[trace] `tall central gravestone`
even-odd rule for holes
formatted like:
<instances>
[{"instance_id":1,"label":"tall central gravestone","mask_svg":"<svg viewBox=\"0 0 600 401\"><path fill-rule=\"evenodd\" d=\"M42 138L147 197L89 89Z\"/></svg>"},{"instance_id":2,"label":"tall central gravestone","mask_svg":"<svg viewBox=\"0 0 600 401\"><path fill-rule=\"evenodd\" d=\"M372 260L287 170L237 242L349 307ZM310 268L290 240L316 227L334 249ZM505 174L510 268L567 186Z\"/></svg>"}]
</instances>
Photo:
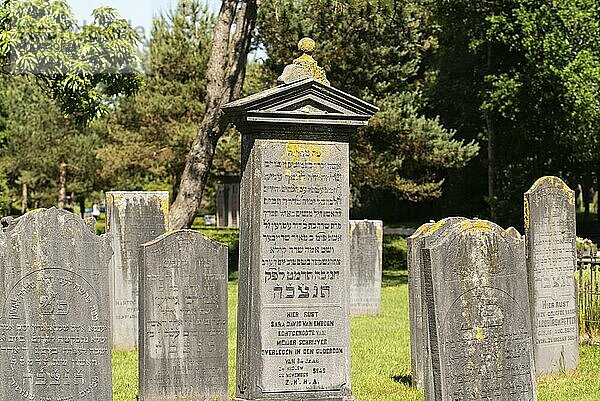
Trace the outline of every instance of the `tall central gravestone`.
<instances>
[{"instance_id":1,"label":"tall central gravestone","mask_svg":"<svg viewBox=\"0 0 600 401\"><path fill-rule=\"evenodd\" d=\"M138 259L140 246L144 243L152 240L164 233L167 227L167 217L169 205L169 193L164 191L152 192L124 191L113 191L106 194L107 217L106 233L111 242L114 254L110 264L113 331L113 348L118 349L133 349L137 347L138 335Z\"/></svg>"},{"instance_id":2,"label":"tall central gravestone","mask_svg":"<svg viewBox=\"0 0 600 401\"><path fill-rule=\"evenodd\" d=\"M427 307L427 335L431 374L425 377L425 401L456 400L495 400L536 401L535 377L524 246L524 240L490 222L482 220L465 220L454 224L442 240L429 248L425 247L421 254L423 296Z\"/></svg>"},{"instance_id":3,"label":"tall central gravestone","mask_svg":"<svg viewBox=\"0 0 600 401\"><path fill-rule=\"evenodd\" d=\"M299 46L305 53L284 70L280 86L228 104L223 108L226 116L242 133L242 160L239 293L238 298L237 383L236 400L299 399L352 401L350 378L349 281L350 250L349 233L349 134L367 122L377 108L330 86L323 72L309 54L315 47L311 39L303 39Z\"/></svg>"},{"instance_id":4,"label":"tall central gravestone","mask_svg":"<svg viewBox=\"0 0 600 401\"><path fill-rule=\"evenodd\" d=\"M577 291L575 279L576 265L576 218L574 193L560 178L548 176L538 179L524 196L525 222L525 234L527 246L527 259L532 307L533 333L537 373L541 375L576 369L579 361L579 345Z\"/></svg>"},{"instance_id":5,"label":"tall central gravestone","mask_svg":"<svg viewBox=\"0 0 600 401\"><path fill-rule=\"evenodd\" d=\"M106 401L112 400L111 351L108 263L112 252L106 239L95 235L92 225L88 225L79 217L69 212L52 208L33 211L18 218L0 233L0 400L29 401L73 401L77 400Z\"/></svg>"}]
</instances>

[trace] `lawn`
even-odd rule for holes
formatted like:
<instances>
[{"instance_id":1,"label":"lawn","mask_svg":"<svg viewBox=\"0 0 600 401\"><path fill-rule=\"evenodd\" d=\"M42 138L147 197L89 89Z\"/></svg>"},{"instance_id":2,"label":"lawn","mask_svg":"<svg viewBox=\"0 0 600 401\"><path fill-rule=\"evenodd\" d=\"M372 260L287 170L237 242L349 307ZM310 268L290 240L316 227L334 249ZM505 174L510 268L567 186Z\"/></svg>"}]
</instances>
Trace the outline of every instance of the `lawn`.
<instances>
[{"instance_id":1,"label":"lawn","mask_svg":"<svg viewBox=\"0 0 600 401\"><path fill-rule=\"evenodd\" d=\"M406 271L385 271L382 293L382 310L379 316L354 318L351 322L352 334L352 386L354 394L359 401L408 401L423 400L423 393L410 388L409 326L406 275ZM575 372L547 377L539 381L538 386L539 401L600 401L600 346L582 345L581 350L581 361L579 369ZM113 357L113 384L115 401L135 401L137 392L137 357L135 352L114 352ZM229 283L229 381L231 398L234 394L235 372L235 342L236 324L237 282L233 281Z\"/></svg>"}]
</instances>

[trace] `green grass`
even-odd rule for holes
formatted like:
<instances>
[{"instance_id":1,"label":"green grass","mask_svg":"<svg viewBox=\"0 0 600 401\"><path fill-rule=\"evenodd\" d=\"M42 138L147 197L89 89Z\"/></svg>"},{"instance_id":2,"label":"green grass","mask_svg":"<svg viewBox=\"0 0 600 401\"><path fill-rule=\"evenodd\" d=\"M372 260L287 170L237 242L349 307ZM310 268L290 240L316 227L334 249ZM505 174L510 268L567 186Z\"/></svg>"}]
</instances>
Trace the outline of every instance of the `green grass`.
<instances>
[{"instance_id":1,"label":"green grass","mask_svg":"<svg viewBox=\"0 0 600 401\"><path fill-rule=\"evenodd\" d=\"M410 383L409 328L406 271L386 271L382 293L382 310L379 316L352 318L351 325L352 389L358 401L418 401L424 398L422 392L412 389ZM539 381L538 388L539 401L600 401L600 346L582 345L580 351L580 366L578 371L546 377ZM115 401L135 401L137 385L137 358L135 352L113 352L113 384ZM229 282L229 372L230 396L234 397L237 282Z\"/></svg>"}]
</instances>

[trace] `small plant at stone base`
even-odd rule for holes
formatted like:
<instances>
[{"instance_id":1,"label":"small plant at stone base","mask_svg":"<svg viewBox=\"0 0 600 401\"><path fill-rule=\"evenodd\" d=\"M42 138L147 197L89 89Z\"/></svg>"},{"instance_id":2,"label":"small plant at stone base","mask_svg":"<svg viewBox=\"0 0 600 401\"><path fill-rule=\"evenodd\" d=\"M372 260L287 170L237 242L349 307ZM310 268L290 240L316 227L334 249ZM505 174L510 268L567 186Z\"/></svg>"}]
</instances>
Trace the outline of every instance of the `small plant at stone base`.
<instances>
[{"instance_id":1,"label":"small plant at stone base","mask_svg":"<svg viewBox=\"0 0 600 401\"><path fill-rule=\"evenodd\" d=\"M576 237L576 248L578 257L587 256L591 256L595 257L597 253L597 245L593 243L590 239L580 237Z\"/></svg>"}]
</instances>

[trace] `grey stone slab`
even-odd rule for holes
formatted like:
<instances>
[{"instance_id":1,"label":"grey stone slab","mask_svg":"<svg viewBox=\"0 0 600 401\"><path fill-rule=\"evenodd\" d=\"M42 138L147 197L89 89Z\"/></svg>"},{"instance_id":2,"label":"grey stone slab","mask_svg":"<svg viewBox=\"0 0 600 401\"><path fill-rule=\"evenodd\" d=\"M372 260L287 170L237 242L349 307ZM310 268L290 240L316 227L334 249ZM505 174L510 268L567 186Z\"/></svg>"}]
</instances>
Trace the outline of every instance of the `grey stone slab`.
<instances>
[{"instance_id":1,"label":"grey stone slab","mask_svg":"<svg viewBox=\"0 0 600 401\"><path fill-rule=\"evenodd\" d=\"M137 347L138 335L138 265L139 249L142 244L158 237L166 231L169 202L168 192L155 192L115 191L106 193L106 232L114 251L110 266L111 274L111 286L113 330L113 348L130 350Z\"/></svg>"},{"instance_id":2,"label":"grey stone slab","mask_svg":"<svg viewBox=\"0 0 600 401\"><path fill-rule=\"evenodd\" d=\"M454 224L445 237L434 246L423 249L421 257L423 294L427 307L428 346L431 357L432 382L425 382L425 401L456 400L494 400L533 401L537 399L535 384L535 373L525 260L524 241L509 234L493 223L482 220L466 220Z\"/></svg>"},{"instance_id":3,"label":"grey stone slab","mask_svg":"<svg viewBox=\"0 0 600 401\"><path fill-rule=\"evenodd\" d=\"M533 333L537 373L540 375L576 369L579 362L579 343L577 289L575 280L576 264L576 218L574 193L563 181L556 177L542 177L525 193L525 236L527 247L527 261L530 284L531 311L534 328Z\"/></svg>"},{"instance_id":4,"label":"grey stone slab","mask_svg":"<svg viewBox=\"0 0 600 401\"><path fill-rule=\"evenodd\" d=\"M380 312L381 300L382 261L383 241L383 222L379 220L350 220L350 316L371 315L376 315Z\"/></svg>"},{"instance_id":5,"label":"grey stone slab","mask_svg":"<svg viewBox=\"0 0 600 401\"><path fill-rule=\"evenodd\" d=\"M92 228L79 217L69 212L53 208L34 210L15 220L0 233L0 390L0 399L18 401L75 401L80 400L101 401L112 400L111 333L108 263L112 252L106 238L96 236Z\"/></svg>"},{"instance_id":6,"label":"grey stone slab","mask_svg":"<svg viewBox=\"0 0 600 401\"><path fill-rule=\"evenodd\" d=\"M195 231L189 230L180 230L167 233L152 241L143 245L140 252L139 343L139 401L165 401L169 400L186 401L224 401L228 399L227 259L227 246L214 241Z\"/></svg>"},{"instance_id":7,"label":"grey stone slab","mask_svg":"<svg viewBox=\"0 0 600 401\"><path fill-rule=\"evenodd\" d=\"M291 399L330 400L352 400L350 388L349 273L350 256L348 202L348 144L322 141L276 140L255 139L242 179L238 324L237 400Z\"/></svg>"},{"instance_id":8,"label":"grey stone slab","mask_svg":"<svg viewBox=\"0 0 600 401\"><path fill-rule=\"evenodd\" d=\"M430 366L431 362L427 346L427 307L422 296L421 271L421 253L423 248L433 246L447 235L449 229L456 223L467 219L461 217L448 217L436 222L426 223L419 227L407 240L407 256L409 303L410 340L411 358L411 383L415 388L423 389L425 379L425 375L431 376Z\"/></svg>"}]
</instances>

